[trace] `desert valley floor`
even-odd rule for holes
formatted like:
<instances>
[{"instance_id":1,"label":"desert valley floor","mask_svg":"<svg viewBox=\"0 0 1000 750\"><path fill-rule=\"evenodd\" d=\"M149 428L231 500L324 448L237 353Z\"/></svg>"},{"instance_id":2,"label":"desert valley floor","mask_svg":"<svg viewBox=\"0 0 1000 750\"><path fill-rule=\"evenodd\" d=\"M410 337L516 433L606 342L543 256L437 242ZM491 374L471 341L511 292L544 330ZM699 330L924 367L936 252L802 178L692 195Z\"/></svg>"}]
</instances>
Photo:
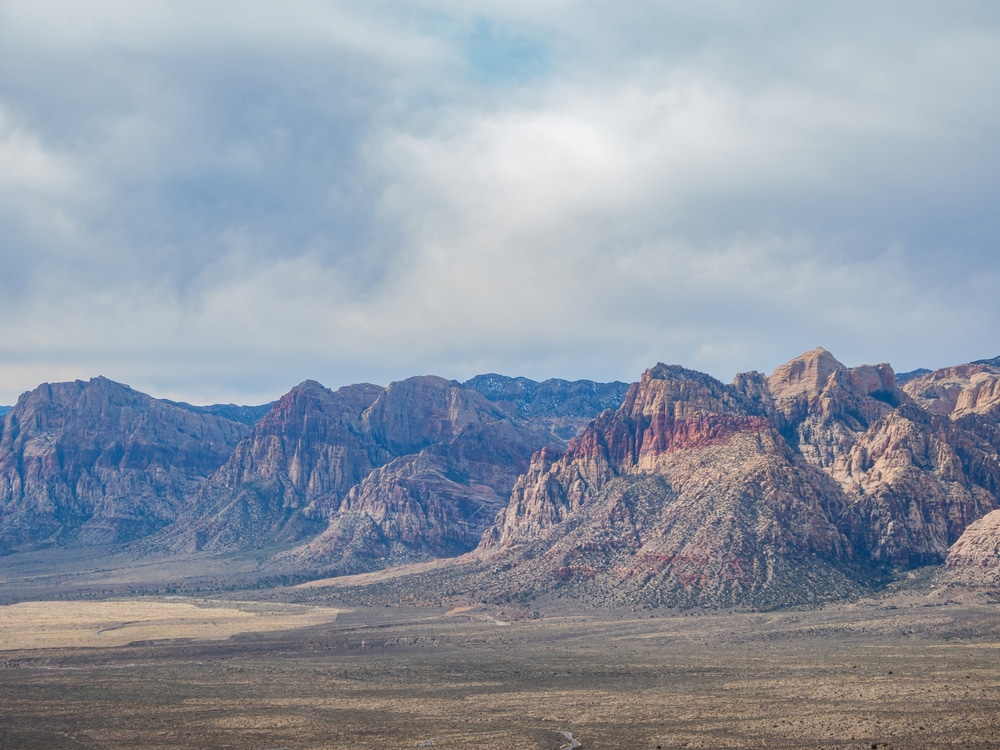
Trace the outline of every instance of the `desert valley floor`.
<instances>
[{"instance_id":1,"label":"desert valley floor","mask_svg":"<svg viewBox=\"0 0 1000 750\"><path fill-rule=\"evenodd\" d=\"M28 602L0 607L0 748L289 748L508 748L512 749L603 748L992 748L1000 744L1000 606L983 599L942 592L901 592L866 601L778 612L589 611L552 600L532 612L486 607L352 606L348 590L331 586L208 597L149 596L107 600Z\"/></svg>"}]
</instances>

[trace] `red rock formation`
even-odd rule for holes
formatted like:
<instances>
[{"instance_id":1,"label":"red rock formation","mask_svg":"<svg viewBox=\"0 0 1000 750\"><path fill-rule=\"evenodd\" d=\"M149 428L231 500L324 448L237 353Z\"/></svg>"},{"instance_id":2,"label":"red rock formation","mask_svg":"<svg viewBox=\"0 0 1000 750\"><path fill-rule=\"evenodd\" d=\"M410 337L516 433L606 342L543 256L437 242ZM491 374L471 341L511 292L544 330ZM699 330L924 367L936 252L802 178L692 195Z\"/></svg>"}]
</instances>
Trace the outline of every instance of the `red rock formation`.
<instances>
[{"instance_id":1,"label":"red rock formation","mask_svg":"<svg viewBox=\"0 0 1000 750\"><path fill-rule=\"evenodd\" d=\"M834 569L835 561L850 561L853 549L832 521L844 504L834 484L794 456L758 406L746 401L745 391L681 368L657 365L630 390L618 412L603 414L559 456L545 450L535 455L528 473L517 482L509 505L483 539L479 549L487 558L530 557L534 571L546 570L551 584L585 580L588 586L616 587L664 603L721 603L812 600L849 585ZM821 555L825 578L808 593L789 586L793 559Z\"/></svg>"},{"instance_id":2,"label":"red rock formation","mask_svg":"<svg viewBox=\"0 0 1000 750\"><path fill-rule=\"evenodd\" d=\"M992 412L993 381L982 368L959 368L964 390L952 396L947 418L927 413L896 385L889 365L847 368L821 348L781 366L766 380L756 372L738 376L731 387L684 369L657 365L629 390L618 412L604 414L570 444L565 454L539 453L513 490L510 503L481 541L480 550L488 558L527 554L533 559L562 560L555 578L570 582L579 573L589 581L646 581L671 601L704 602L763 601L783 585L795 591L794 570L808 561L813 591L798 591L798 601L844 589L845 579L835 568L853 569L854 563L908 567L943 560L948 548L971 523L997 506L1000 469L992 433L982 424ZM629 481L647 487L647 499L640 512L629 504ZM661 498L649 498L647 477L662 478ZM634 532L617 535L627 517ZM918 378L908 392L929 386Z\"/></svg>"}]
</instances>

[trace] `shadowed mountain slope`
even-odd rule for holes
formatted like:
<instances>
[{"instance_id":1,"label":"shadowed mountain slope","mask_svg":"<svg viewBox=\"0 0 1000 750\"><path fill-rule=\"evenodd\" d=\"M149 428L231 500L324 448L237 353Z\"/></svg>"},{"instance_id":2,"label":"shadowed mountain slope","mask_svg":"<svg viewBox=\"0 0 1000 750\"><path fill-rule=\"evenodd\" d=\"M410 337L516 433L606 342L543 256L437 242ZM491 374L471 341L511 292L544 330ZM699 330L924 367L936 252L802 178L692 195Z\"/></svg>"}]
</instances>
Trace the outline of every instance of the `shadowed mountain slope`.
<instances>
[{"instance_id":1,"label":"shadowed mountain slope","mask_svg":"<svg viewBox=\"0 0 1000 750\"><path fill-rule=\"evenodd\" d=\"M0 440L0 551L50 544L103 544L127 542L144 536L171 522L207 476L223 464L249 428L245 424L210 414L199 413L165 401L158 400L102 377L85 382L46 384L22 396L4 420Z\"/></svg>"}]
</instances>

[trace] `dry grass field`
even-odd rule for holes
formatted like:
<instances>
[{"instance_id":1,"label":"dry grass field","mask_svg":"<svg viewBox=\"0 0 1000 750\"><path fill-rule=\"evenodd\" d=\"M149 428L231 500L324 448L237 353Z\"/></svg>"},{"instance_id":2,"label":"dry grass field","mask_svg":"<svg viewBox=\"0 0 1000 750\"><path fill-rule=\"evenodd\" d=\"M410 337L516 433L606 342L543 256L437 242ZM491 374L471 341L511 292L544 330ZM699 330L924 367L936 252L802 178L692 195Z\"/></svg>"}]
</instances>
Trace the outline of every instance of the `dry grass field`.
<instances>
[{"instance_id":1,"label":"dry grass field","mask_svg":"<svg viewBox=\"0 0 1000 750\"><path fill-rule=\"evenodd\" d=\"M270 605L263 607L249 603L184 601L177 597L167 601L144 598L104 601L54 601L26 602L0 607L0 652L29 649L120 646L135 642L181 639L223 640L240 633L285 630L332 622L337 618L338 610L332 608L288 605Z\"/></svg>"},{"instance_id":2,"label":"dry grass field","mask_svg":"<svg viewBox=\"0 0 1000 750\"><path fill-rule=\"evenodd\" d=\"M88 628L135 617L136 612L170 617L135 627L150 637L138 643L91 648L80 642L0 651L0 748L239 748L243 749L404 748L555 750L570 746L566 731L586 750L601 748L994 748L1000 746L1000 608L988 603L932 602L914 598L800 611L734 614L548 611L522 620L489 608L355 607L322 624L274 604L259 604L259 618L290 629L246 629L226 640L200 640L228 618L243 624L249 606L186 602L105 602L79 611Z\"/></svg>"}]
</instances>

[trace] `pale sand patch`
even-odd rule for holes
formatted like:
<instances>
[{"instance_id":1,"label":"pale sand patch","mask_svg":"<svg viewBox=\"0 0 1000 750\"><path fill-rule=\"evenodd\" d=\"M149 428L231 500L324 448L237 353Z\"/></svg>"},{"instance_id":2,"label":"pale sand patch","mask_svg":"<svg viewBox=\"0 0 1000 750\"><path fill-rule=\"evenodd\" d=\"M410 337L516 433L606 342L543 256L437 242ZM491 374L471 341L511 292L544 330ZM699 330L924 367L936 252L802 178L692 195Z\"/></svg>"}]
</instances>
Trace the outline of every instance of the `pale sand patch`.
<instances>
[{"instance_id":1,"label":"pale sand patch","mask_svg":"<svg viewBox=\"0 0 1000 750\"><path fill-rule=\"evenodd\" d=\"M401 565L372 572L319 579L296 585L292 588L312 588L336 586L348 587L366 585L444 567L462 564L463 558L439 558L431 561Z\"/></svg>"},{"instance_id":2,"label":"pale sand patch","mask_svg":"<svg viewBox=\"0 0 1000 750\"><path fill-rule=\"evenodd\" d=\"M240 633L294 629L333 622L341 609L287 605L274 605L261 612L240 610L238 603L216 601L195 603L137 598L126 600L88 602L26 602L0 607L0 650L72 647L104 647L125 645L132 642L170 639L223 640Z\"/></svg>"}]
</instances>

